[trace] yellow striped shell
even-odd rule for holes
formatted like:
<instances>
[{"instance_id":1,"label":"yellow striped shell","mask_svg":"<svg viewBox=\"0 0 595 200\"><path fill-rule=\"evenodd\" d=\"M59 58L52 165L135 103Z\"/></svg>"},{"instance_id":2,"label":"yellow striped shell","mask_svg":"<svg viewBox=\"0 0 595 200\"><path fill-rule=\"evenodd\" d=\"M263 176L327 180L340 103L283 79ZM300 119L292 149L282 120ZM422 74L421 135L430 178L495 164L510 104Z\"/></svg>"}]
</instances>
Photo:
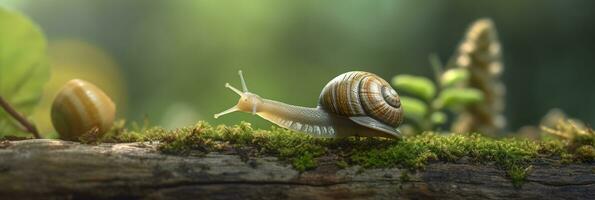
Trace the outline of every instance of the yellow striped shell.
<instances>
[{"instance_id":1,"label":"yellow striped shell","mask_svg":"<svg viewBox=\"0 0 595 200\"><path fill-rule=\"evenodd\" d=\"M102 135L111 128L115 117L115 106L112 100L100 89L91 83L78 79L73 79L65 84L61 89L55 98L53 103L51 112L52 124L62 139L69 140L78 140L78 137L96 128L98 129L98 134Z\"/></svg>"},{"instance_id":2,"label":"yellow striped shell","mask_svg":"<svg viewBox=\"0 0 595 200\"><path fill-rule=\"evenodd\" d=\"M367 116L372 118L392 127L396 127L403 121L403 110L401 106L400 99L396 91L390 86L388 82L376 75L368 72L356 71L347 72L336 77L327 84L322 91L319 100L319 106L332 113L348 117L363 116Z\"/></svg>"}]
</instances>

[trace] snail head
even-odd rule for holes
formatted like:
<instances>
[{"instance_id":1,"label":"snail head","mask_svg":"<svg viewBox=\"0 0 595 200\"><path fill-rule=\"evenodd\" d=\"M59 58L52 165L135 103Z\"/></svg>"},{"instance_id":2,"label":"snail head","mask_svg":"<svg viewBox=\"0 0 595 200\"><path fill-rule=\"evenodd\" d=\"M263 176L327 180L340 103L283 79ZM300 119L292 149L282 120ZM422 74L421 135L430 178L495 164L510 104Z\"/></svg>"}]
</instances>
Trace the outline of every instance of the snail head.
<instances>
[{"instance_id":1,"label":"snail head","mask_svg":"<svg viewBox=\"0 0 595 200\"><path fill-rule=\"evenodd\" d=\"M217 118L223 115L238 111L246 112L254 114L258 113L259 104L260 106L263 102L261 97L248 91L243 75L241 69L238 73L240 77L242 85L242 91L232 86L228 83L225 84L225 87L230 89L234 92L240 95L240 99L236 105L222 112L215 114L213 118Z\"/></svg>"}]
</instances>

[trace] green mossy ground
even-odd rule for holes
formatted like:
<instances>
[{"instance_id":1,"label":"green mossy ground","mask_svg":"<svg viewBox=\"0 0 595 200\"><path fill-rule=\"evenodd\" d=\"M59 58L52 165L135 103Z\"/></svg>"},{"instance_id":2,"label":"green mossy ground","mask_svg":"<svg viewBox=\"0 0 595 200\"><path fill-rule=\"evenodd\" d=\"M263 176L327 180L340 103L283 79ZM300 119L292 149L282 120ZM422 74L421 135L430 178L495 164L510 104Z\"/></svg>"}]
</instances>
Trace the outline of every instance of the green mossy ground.
<instances>
[{"instance_id":1,"label":"green mossy ground","mask_svg":"<svg viewBox=\"0 0 595 200\"><path fill-rule=\"evenodd\" d=\"M572 162L593 162L595 158L595 138L592 134L587 137L578 137L573 141L557 140L532 141L521 139L494 139L475 134L455 134L447 135L428 132L420 135L406 137L399 140L395 140L380 138L318 138L280 128L273 127L269 130L254 130L249 123L242 122L238 125L230 126L212 126L204 122L199 122L194 126L171 130L166 130L158 127L150 128L134 128L130 130L124 129L122 123L109 133L101 138L97 138L90 135L80 138L84 142L90 143L109 142L158 142L161 153L179 155L203 155L209 152L226 152L238 154L244 159L261 156L274 156L285 162L290 163L296 170L303 171L316 168L318 158L329 156L335 158L338 167L343 168L354 165L370 168L400 167L414 170L423 169L426 164L433 161L454 162L463 159L476 163L494 164L501 169L505 170L515 185L520 185L531 168L531 160L543 158L553 158L565 163Z\"/></svg>"}]
</instances>

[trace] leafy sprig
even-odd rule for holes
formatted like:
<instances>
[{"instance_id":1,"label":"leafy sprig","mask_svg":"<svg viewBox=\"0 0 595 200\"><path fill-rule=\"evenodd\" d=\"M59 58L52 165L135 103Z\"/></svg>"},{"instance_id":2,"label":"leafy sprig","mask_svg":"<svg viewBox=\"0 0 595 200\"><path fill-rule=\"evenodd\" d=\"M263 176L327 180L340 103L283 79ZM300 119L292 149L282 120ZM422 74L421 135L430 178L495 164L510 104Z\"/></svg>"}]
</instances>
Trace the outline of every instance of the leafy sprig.
<instances>
[{"instance_id":1,"label":"leafy sprig","mask_svg":"<svg viewBox=\"0 0 595 200\"><path fill-rule=\"evenodd\" d=\"M430 59L435 71L436 76L434 81L426 77L405 74L396 76L391 80L392 85L400 91L407 93L410 96L401 96L401 100L405 114L405 118L410 122L419 130L434 130L437 126L445 124L448 120L448 112L455 114L464 106L480 102L484 99L483 92L477 89L463 86L464 82L468 81L469 73L466 69L455 68L444 71L436 56L431 56Z\"/></svg>"}]
</instances>

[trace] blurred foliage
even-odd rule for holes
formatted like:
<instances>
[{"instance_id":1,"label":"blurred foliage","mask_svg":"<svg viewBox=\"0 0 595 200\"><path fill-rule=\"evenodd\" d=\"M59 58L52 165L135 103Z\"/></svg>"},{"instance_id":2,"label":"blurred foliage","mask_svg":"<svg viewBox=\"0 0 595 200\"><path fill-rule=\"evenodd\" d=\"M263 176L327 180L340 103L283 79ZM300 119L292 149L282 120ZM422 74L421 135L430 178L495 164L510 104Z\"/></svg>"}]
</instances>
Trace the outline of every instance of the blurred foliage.
<instances>
[{"instance_id":1,"label":"blurred foliage","mask_svg":"<svg viewBox=\"0 0 595 200\"><path fill-rule=\"evenodd\" d=\"M452 86L458 83L468 80L469 76L469 74L467 70L463 69L451 69L444 72L444 73L441 77L441 78L440 82L442 87L447 87Z\"/></svg>"},{"instance_id":2,"label":"blurred foliage","mask_svg":"<svg viewBox=\"0 0 595 200\"><path fill-rule=\"evenodd\" d=\"M243 68L250 90L264 97L302 106L315 106L322 87L335 76L347 71L360 70L372 72L388 80L395 74L413 74L428 77L432 74L431 68L424 67L428 53L450 56L460 39L462 30L473 20L482 17L491 17L498 25L507 68L502 80L508 85L506 113L512 129L528 124L534 124L551 107L558 106L574 116L595 124L595 93L592 89L595 60L592 56L595 28L591 25L595 6L593 1L466 1L460 0L439 2L382 0L378 1L299 1L283 2L268 0L254 2L210 1L76 0L50 0L46 1L24 0L2 0L0 5L6 5L26 13L43 28L51 44L61 41L79 41L99 49L114 62L122 81L118 83L126 109L118 111L119 116L135 122L147 116L152 123L172 127L204 120L214 123L235 124L239 121L251 121L257 128L269 127L271 123L247 114L234 114L215 120L210 116L238 100L222 86L226 82L239 85L234 72ZM93 82L106 90L109 95L118 96L118 91L111 92L105 87L113 81L109 78ZM85 75L86 67L77 71ZM54 51L50 44L49 55Z\"/></svg>"},{"instance_id":3,"label":"blurred foliage","mask_svg":"<svg viewBox=\"0 0 595 200\"><path fill-rule=\"evenodd\" d=\"M434 83L429 79L425 77L409 75L404 74L395 76L392 80L392 85L400 91L413 96L400 95L403 108L405 112L405 119L415 127L414 133L420 133L424 131L430 131L441 125L445 124L448 120L445 112L449 111L455 115L460 111L463 106L474 104L483 101L483 95L481 91L473 88L460 87L461 83L467 82L467 74L460 69L450 69L443 73L437 70L437 79L438 83ZM441 88L436 89L437 85Z\"/></svg>"},{"instance_id":4,"label":"blurred foliage","mask_svg":"<svg viewBox=\"0 0 595 200\"><path fill-rule=\"evenodd\" d=\"M574 152L574 154L566 154L562 155L562 159L566 162L583 162L587 163L595 161L595 131L591 128L587 128L580 122L575 121L568 119L561 119L552 127L541 126L542 131L546 133L562 139L568 152Z\"/></svg>"},{"instance_id":5,"label":"blurred foliage","mask_svg":"<svg viewBox=\"0 0 595 200\"><path fill-rule=\"evenodd\" d=\"M422 98L422 99L428 101L435 97L434 96L436 91L434 84L428 79L424 77L421 77L409 75L397 75L392 80L392 85L403 91L408 92L412 94Z\"/></svg>"},{"instance_id":6,"label":"blurred foliage","mask_svg":"<svg viewBox=\"0 0 595 200\"><path fill-rule=\"evenodd\" d=\"M16 12L0 7L0 40L0 94L14 109L27 117L31 115L41 96L43 87L49 77L49 66L47 61L46 48L46 41L44 36L38 27L27 18ZM0 136L9 135L18 135L23 132L21 125L16 122L5 110L0 108Z\"/></svg>"},{"instance_id":7,"label":"blurred foliage","mask_svg":"<svg viewBox=\"0 0 595 200\"><path fill-rule=\"evenodd\" d=\"M494 136L503 135L507 120L503 112L506 104L506 87L502 80L502 74L505 68L502 59L502 46L498 38L498 34L494 22L488 18L481 18L471 23L464 36L447 66L452 69L464 70L467 71L468 79L460 87L467 87L479 90L483 96L482 100L478 103L465 106L451 127L451 131L456 132L479 132L483 134ZM468 92L465 97L472 98L478 96Z\"/></svg>"},{"instance_id":8,"label":"blurred foliage","mask_svg":"<svg viewBox=\"0 0 595 200\"><path fill-rule=\"evenodd\" d=\"M459 106L468 105L475 103L481 102L483 99L483 93L477 89L469 88L446 88L440 92L440 94L437 98L433 103L436 108L455 108Z\"/></svg>"},{"instance_id":9,"label":"blurred foliage","mask_svg":"<svg viewBox=\"0 0 595 200\"><path fill-rule=\"evenodd\" d=\"M436 126L444 124L448 121L445 109L450 110L455 120L448 126L453 133L465 133L476 132L493 136L502 135L506 120L503 114L506 89L500 78L503 70L501 51L501 46L497 37L496 29L491 19L481 18L472 23L465 34L463 41L459 45L447 66L447 70L443 71L443 67L438 57L433 53L429 58L434 70L436 85L427 78L407 75L398 75L394 77L392 82L394 86L403 91L416 96L425 101L425 105L420 101L414 101L410 98L405 98L403 104L405 111L405 117L410 119L417 127L417 133L426 130L434 130ZM409 127L403 130L411 130Z\"/></svg>"},{"instance_id":10,"label":"blurred foliage","mask_svg":"<svg viewBox=\"0 0 595 200\"><path fill-rule=\"evenodd\" d=\"M552 127L541 126L541 129L545 132L554 136L561 138L565 140L569 143L568 147L574 150L584 145L595 146L595 132L592 128L587 128L572 120L564 119L559 121Z\"/></svg>"}]
</instances>

